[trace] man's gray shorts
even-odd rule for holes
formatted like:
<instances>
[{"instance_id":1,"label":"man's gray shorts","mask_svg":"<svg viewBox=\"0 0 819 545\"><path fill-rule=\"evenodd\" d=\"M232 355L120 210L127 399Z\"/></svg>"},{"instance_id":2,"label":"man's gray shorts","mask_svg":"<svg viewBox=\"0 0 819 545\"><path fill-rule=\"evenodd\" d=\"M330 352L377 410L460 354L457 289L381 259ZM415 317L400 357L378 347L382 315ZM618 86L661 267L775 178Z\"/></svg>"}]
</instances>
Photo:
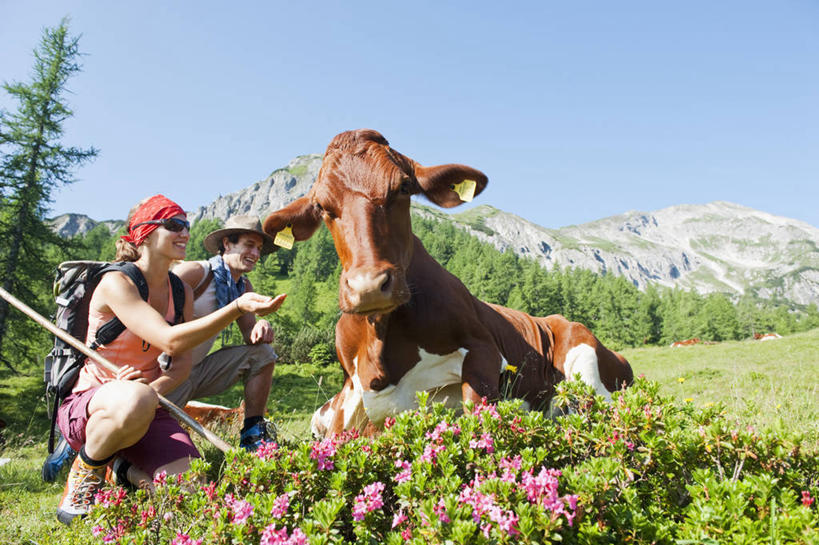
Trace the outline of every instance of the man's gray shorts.
<instances>
[{"instance_id":1,"label":"man's gray shorts","mask_svg":"<svg viewBox=\"0 0 819 545\"><path fill-rule=\"evenodd\" d=\"M223 392L241 379L245 383L251 378L259 373L263 367L277 359L277 355L270 344L229 346L208 354L204 359L194 366L187 380L165 396L171 402L181 407L191 400L218 394Z\"/></svg>"}]
</instances>

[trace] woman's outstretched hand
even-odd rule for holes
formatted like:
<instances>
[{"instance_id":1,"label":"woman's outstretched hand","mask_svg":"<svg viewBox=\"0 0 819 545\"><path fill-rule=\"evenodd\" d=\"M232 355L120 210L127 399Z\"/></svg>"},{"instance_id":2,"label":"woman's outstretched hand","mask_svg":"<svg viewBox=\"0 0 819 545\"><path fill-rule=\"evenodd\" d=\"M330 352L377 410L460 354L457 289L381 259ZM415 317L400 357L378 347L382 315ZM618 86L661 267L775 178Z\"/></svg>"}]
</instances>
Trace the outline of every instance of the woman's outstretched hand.
<instances>
[{"instance_id":1,"label":"woman's outstretched hand","mask_svg":"<svg viewBox=\"0 0 819 545\"><path fill-rule=\"evenodd\" d=\"M276 311L281 305L286 297L286 294L281 294L275 297L264 296L254 292L246 292L236 300L237 305L242 313L247 313L251 312L259 316L264 316Z\"/></svg>"}]
</instances>

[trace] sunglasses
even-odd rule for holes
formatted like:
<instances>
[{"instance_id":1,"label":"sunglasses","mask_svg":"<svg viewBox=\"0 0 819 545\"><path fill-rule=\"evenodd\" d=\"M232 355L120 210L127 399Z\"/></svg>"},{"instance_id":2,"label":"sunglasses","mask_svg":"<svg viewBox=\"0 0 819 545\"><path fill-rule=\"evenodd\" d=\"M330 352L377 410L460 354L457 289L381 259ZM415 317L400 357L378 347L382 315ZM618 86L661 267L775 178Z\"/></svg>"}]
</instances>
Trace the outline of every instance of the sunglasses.
<instances>
[{"instance_id":1,"label":"sunglasses","mask_svg":"<svg viewBox=\"0 0 819 545\"><path fill-rule=\"evenodd\" d=\"M179 232L185 229L190 230L190 223L189 221L177 218L168 218L166 219L145 221L133 226L132 230L142 225L151 224L155 224L160 225L166 229L173 232Z\"/></svg>"}]
</instances>

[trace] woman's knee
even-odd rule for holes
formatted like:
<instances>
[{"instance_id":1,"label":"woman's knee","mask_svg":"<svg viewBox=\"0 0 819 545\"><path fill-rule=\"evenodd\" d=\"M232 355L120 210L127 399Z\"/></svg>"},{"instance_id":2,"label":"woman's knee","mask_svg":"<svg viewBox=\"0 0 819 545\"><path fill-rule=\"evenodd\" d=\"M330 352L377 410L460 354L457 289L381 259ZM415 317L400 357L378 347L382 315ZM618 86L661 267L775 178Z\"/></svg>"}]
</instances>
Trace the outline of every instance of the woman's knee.
<instances>
[{"instance_id":1,"label":"woman's knee","mask_svg":"<svg viewBox=\"0 0 819 545\"><path fill-rule=\"evenodd\" d=\"M89 405L89 412L101 411L108 418L114 421L121 427L146 426L153 420L158 402L158 397L154 389L145 384L131 381L114 381L104 385L94 397Z\"/></svg>"}]
</instances>

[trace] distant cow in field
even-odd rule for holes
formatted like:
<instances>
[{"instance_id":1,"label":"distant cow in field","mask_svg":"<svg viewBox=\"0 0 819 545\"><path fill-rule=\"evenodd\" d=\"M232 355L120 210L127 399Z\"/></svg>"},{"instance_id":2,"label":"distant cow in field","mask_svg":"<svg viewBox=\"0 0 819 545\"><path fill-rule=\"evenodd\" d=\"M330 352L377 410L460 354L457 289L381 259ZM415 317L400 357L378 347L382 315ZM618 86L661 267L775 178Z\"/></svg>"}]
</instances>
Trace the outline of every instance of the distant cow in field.
<instances>
[{"instance_id":1,"label":"distant cow in field","mask_svg":"<svg viewBox=\"0 0 819 545\"><path fill-rule=\"evenodd\" d=\"M577 373L602 396L631 383L634 376L626 358L604 347L586 327L557 315L538 317L476 299L459 280L434 260L411 231L410 196L420 194L446 209L461 204L466 192L480 193L488 182L486 175L472 168L455 164L425 167L392 149L382 134L368 129L338 134L327 148L319 175L308 194L265 218L264 230L274 237L280 234L297 241L309 238L324 221L332 236L342 267L339 289L339 305L343 312L336 328L337 353L346 375L342 390L315 413L311 424L316 435L329 435L354 428L362 430L380 427L387 416L415 407L416 391L430 391L431 397L457 407L463 400L498 399L500 376L508 366L515 367L510 393L530 407L548 407L556 383Z\"/></svg>"},{"instance_id":2,"label":"distant cow in field","mask_svg":"<svg viewBox=\"0 0 819 545\"><path fill-rule=\"evenodd\" d=\"M689 346L702 343L701 339L697 338L694 338L685 340L673 342L669 347L678 347Z\"/></svg>"},{"instance_id":3,"label":"distant cow in field","mask_svg":"<svg viewBox=\"0 0 819 545\"><path fill-rule=\"evenodd\" d=\"M782 336L774 332L775 333L768 333L764 334L756 333L754 335L754 340L767 341L782 338Z\"/></svg>"}]
</instances>

